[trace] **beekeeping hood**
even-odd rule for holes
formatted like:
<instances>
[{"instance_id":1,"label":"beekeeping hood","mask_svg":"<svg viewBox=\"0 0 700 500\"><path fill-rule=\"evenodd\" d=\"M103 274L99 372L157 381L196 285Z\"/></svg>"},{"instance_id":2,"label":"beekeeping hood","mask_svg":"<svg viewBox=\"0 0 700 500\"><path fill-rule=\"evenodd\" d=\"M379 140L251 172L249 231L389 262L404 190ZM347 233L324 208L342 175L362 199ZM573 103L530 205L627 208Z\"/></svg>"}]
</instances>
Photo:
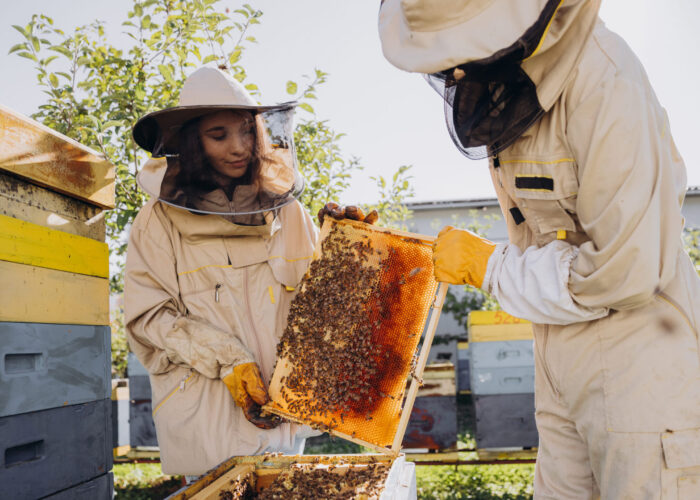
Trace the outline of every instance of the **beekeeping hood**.
<instances>
[{"instance_id":1,"label":"beekeeping hood","mask_svg":"<svg viewBox=\"0 0 700 500\"><path fill-rule=\"evenodd\" d=\"M167 168L150 168L142 170L137 177L140 186L149 194L164 202L196 213L235 216L238 223L265 224L263 214L277 209L291 202L303 192L304 182L298 170L293 137L293 115L296 103L292 102L269 106L259 106L241 83L219 69L204 67L191 74L183 84L178 106L151 113L141 118L134 126L133 137L136 143L155 157L167 157ZM254 158L241 182L228 195L212 181L211 168L199 143L193 156L195 161L181 161L181 146L187 138L183 128L206 115L225 110L231 110L250 114L255 132Z\"/></svg>"},{"instance_id":2,"label":"beekeeping hood","mask_svg":"<svg viewBox=\"0 0 700 500\"><path fill-rule=\"evenodd\" d=\"M455 145L469 158L477 159L496 154L511 144L552 107L575 68L586 40L596 21L600 0L383 0L379 14L379 32L384 55L392 64L406 71L424 73L430 84L444 97L446 122Z\"/></svg>"}]
</instances>

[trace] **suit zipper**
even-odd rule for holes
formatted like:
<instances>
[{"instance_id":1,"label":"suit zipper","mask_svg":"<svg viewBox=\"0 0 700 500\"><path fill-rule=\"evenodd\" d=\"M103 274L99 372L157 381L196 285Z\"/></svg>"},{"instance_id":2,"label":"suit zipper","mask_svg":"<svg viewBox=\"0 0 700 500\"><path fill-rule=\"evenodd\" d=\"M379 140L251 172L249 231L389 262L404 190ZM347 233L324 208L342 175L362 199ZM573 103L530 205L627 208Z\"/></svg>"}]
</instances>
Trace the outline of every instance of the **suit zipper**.
<instances>
[{"instance_id":1,"label":"suit zipper","mask_svg":"<svg viewBox=\"0 0 700 500\"><path fill-rule=\"evenodd\" d=\"M255 326L252 317L252 312L250 304L248 289L248 270L247 267L244 271L244 298L246 306L248 321L250 325L258 350L258 356L262 357L262 352L261 347Z\"/></svg>"},{"instance_id":2,"label":"suit zipper","mask_svg":"<svg viewBox=\"0 0 700 500\"><path fill-rule=\"evenodd\" d=\"M541 357L542 361L542 365L543 371L550 387L555 394L557 398L560 398L560 393L558 389L554 383L552 375L550 371L549 366L547 359L547 349L549 333L549 325L544 325L544 330L542 350Z\"/></svg>"},{"instance_id":3,"label":"suit zipper","mask_svg":"<svg viewBox=\"0 0 700 500\"><path fill-rule=\"evenodd\" d=\"M186 387L186 383L192 378L193 374L193 370L191 367L186 374L182 378L177 386L169 392L167 396L160 401L158 405L154 408L152 412L152 416L155 416L156 414L169 398L170 398L177 392L184 392Z\"/></svg>"}]
</instances>

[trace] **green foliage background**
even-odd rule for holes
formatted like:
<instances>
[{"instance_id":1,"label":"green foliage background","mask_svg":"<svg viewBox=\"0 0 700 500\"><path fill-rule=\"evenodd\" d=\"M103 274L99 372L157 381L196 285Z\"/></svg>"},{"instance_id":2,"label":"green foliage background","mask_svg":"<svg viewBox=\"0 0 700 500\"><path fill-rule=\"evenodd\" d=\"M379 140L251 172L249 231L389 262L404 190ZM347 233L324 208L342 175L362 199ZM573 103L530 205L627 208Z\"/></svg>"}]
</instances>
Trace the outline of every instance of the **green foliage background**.
<instances>
[{"instance_id":1,"label":"green foliage background","mask_svg":"<svg viewBox=\"0 0 700 500\"><path fill-rule=\"evenodd\" d=\"M243 62L246 49L257 40L251 33L261 21L264 13L248 4L218 0L133 0L125 4L123 21L118 28L130 38L128 45L117 47L109 41L107 29L115 28L96 21L68 32L56 26L51 18L37 13L25 26L13 26L22 39L8 51L33 62L38 85L46 95L46 101L32 117L52 128L102 153L116 168L116 207L107 214L107 235L110 248L110 288L115 295L123 291L123 275L129 225L148 198L136 183L136 174L148 155L136 146L131 135L132 124L147 113L176 105L182 83L190 72L204 64L215 65L242 82L255 98L262 99L258 86L249 80ZM300 167L307 186L301 201L313 215L328 201L337 202L349 186L352 175L363 169L358 158L344 154L341 147L342 134L334 130L328 122L317 117L312 106L319 86L326 83L328 74L315 68L310 74L301 76L302 83L288 79L285 88L291 99L299 101L299 120L294 133ZM414 194L407 175L411 166L399 166L392 178L372 177L378 188L378 202L363 206L366 210L377 209L383 225L398 227L409 213L403 202ZM124 376L126 345L120 311L115 310L112 317L113 337L113 376Z\"/></svg>"}]
</instances>

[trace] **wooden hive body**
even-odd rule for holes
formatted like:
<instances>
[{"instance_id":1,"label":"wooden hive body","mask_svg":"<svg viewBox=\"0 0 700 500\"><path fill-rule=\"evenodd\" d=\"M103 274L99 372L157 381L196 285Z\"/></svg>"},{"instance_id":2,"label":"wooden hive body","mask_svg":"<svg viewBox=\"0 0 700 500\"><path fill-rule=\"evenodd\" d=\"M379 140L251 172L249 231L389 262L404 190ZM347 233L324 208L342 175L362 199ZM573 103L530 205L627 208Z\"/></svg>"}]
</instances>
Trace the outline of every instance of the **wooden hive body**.
<instances>
[{"instance_id":1,"label":"wooden hive body","mask_svg":"<svg viewBox=\"0 0 700 500\"><path fill-rule=\"evenodd\" d=\"M112 436L110 385L111 374L108 249L105 239L104 209L114 207L114 167L96 152L32 120L0 106L0 360L0 428L5 432L0 438L0 454L5 457L5 466L0 472L0 482L7 498L39 498L58 492L72 498L89 491L94 498L111 496Z\"/></svg>"},{"instance_id":2,"label":"wooden hive body","mask_svg":"<svg viewBox=\"0 0 700 500\"><path fill-rule=\"evenodd\" d=\"M404 499L415 498L414 463L406 462L403 455L392 457L384 455L301 455L297 456L275 455L232 457L207 473L194 482L170 496L167 500L218 500L244 482L248 482L252 487L254 494L264 493L278 479L283 480L292 472L306 474L317 474L322 471L338 475L341 482L343 475L355 472L366 472L369 467L374 468L375 483L370 485L374 494L358 493L357 498ZM304 498L330 498L331 485L327 479L320 484L309 486L316 491L305 491Z\"/></svg>"}]
</instances>

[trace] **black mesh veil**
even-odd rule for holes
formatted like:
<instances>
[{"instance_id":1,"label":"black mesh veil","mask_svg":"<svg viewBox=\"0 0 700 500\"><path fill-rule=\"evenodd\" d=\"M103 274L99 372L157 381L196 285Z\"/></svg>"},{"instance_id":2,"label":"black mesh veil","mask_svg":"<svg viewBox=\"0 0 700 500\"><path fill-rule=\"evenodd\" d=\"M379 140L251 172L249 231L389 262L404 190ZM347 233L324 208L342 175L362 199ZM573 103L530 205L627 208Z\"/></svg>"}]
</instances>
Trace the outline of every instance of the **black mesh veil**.
<instances>
[{"instance_id":1,"label":"black mesh veil","mask_svg":"<svg viewBox=\"0 0 700 500\"><path fill-rule=\"evenodd\" d=\"M152 196L165 203L197 213L236 216L236 223L256 224L264 221L263 213L276 210L292 202L300 196L304 189L304 180L298 169L294 140L293 114L296 103L265 107L241 106L184 106L150 114L135 126L134 137L137 143L157 156L166 156L168 165L161 179L154 183L141 182L141 187ZM202 119L209 115L222 112L231 113L232 126L248 145L248 156L241 161L247 162L241 175L240 169L229 175L226 170L230 165L215 165L204 152L198 127Z\"/></svg>"},{"instance_id":2,"label":"black mesh veil","mask_svg":"<svg viewBox=\"0 0 700 500\"><path fill-rule=\"evenodd\" d=\"M510 145L541 117L544 111L538 100L535 85L522 68L521 62L534 53L562 0L549 0L538 19L517 42L486 59L467 63L436 73L424 75L428 82L444 99L446 125L453 141L464 155L471 159L480 159L497 154Z\"/></svg>"}]
</instances>

